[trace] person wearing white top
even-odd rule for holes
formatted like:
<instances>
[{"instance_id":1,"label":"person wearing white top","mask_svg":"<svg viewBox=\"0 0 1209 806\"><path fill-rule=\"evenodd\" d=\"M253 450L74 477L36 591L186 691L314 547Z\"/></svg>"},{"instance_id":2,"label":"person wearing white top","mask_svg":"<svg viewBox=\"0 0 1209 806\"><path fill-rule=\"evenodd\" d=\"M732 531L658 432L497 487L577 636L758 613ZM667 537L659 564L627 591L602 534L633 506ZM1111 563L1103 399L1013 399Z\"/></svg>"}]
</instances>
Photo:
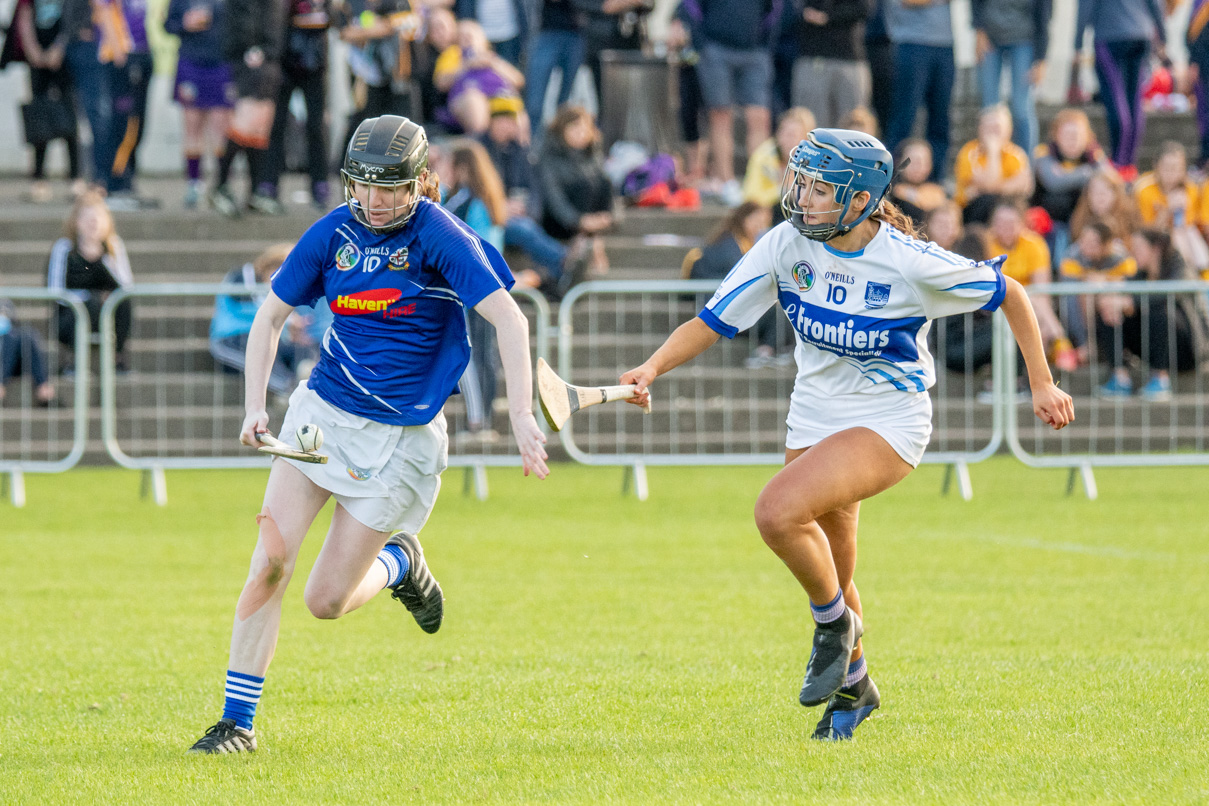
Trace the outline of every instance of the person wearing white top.
<instances>
[{"instance_id":1,"label":"person wearing white top","mask_svg":"<svg viewBox=\"0 0 1209 806\"><path fill-rule=\"evenodd\" d=\"M977 263L917 239L909 218L885 198L893 173L892 156L876 138L851 130L815 129L795 150L784 173L781 204L787 220L770 231L739 261L698 316L680 326L644 364L621 375L620 382L635 384L640 394L630 402L645 404L647 387L659 376L702 353L722 335L732 338L778 301L795 330L798 373L790 403L785 467L763 488L754 515L764 541L788 567L809 596L815 623L813 646L800 696L803 706L828 705L812 737L823 740L847 739L881 701L867 674L862 644L862 606L854 581L859 502L898 484L920 462L930 436L931 403L926 391L936 379L926 337L933 318L1001 307L1024 355L1037 416L1057 430L1075 418L1071 398L1055 386L1046 361L1036 320L1023 288L999 270L1003 257Z\"/></svg>"}]
</instances>

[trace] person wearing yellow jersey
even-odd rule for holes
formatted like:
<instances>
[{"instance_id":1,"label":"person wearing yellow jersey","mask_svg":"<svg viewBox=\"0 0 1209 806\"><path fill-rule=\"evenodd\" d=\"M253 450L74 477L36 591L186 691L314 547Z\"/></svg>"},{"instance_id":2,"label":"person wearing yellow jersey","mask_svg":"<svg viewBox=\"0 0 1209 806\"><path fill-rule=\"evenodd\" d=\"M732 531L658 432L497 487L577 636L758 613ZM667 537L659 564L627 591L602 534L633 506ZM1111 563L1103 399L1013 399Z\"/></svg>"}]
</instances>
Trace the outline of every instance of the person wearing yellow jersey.
<instances>
[{"instance_id":1,"label":"person wearing yellow jersey","mask_svg":"<svg viewBox=\"0 0 1209 806\"><path fill-rule=\"evenodd\" d=\"M780 204L782 179L789 156L797 146L816 126L815 117L811 111L803 107L794 107L785 112L778 123L775 136L766 140L755 149L748 160L742 186L744 201L754 202L773 211L776 224L781 220Z\"/></svg>"},{"instance_id":2,"label":"person wearing yellow jersey","mask_svg":"<svg viewBox=\"0 0 1209 806\"><path fill-rule=\"evenodd\" d=\"M985 109L980 113L977 138L965 144L959 152L954 165L956 183L955 200L963 207L965 223L986 223L999 197L1028 196L1033 191L1033 176L1027 152L1011 142L1012 126L1010 112L1004 104L998 104Z\"/></svg>"},{"instance_id":3,"label":"person wearing yellow jersey","mask_svg":"<svg viewBox=\"0 0 1209 806\"><path fill-rule=\"evenodd\" d=\"M1154 170L1139 177L1134 190L1142 221L1145 226L1169 229L1174 247L1194 271L1199 273L1209 268L1209 249L1200 228L1209 222L1203 215L1205 204L1200 198L1198 188L1188 175L1186 149L1181 143L1170 141L1162 145Z\"/></svg>"},{"instance_id":4,"label":"person wearing yellow jersey","mask_svg":"<svg viewBox=\"0 0 1209 806\"><path fill-rule=\"evenodd\" d=\"M1007 255L1002 268L1003 274L1026 286L1050 283L1052 274L1050 253L1042 237L1025 227L1025 210L1022 202L1017 199L1001 199L991 209L988 246L990 255ZM1078 357L1047 296L1029 295L1042 336L1055 366L1064 371L1071 371L1077 367Z\"/></svg>"}]
</instances>

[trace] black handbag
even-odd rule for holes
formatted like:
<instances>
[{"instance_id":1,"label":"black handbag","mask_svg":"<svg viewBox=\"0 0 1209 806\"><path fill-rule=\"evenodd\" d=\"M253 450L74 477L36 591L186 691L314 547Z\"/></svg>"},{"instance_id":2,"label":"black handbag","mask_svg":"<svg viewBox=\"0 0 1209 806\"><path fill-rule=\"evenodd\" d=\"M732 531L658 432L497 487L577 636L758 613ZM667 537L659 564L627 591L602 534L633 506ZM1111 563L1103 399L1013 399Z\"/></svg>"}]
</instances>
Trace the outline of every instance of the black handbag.
<instances>
[{"instance_id":1,"label":"black handbag","mask_svg":"<svg viewBox=\"0 0 1209 806\"><path fill-rule=\"evenodd\" d=\"M22 110L25 138L27 144L36 145L45 144L57 139L74 138L77 132L76 110L69 100L56 93L35 96L30 102L23 105Z\"/></svg>"}]
</instances>

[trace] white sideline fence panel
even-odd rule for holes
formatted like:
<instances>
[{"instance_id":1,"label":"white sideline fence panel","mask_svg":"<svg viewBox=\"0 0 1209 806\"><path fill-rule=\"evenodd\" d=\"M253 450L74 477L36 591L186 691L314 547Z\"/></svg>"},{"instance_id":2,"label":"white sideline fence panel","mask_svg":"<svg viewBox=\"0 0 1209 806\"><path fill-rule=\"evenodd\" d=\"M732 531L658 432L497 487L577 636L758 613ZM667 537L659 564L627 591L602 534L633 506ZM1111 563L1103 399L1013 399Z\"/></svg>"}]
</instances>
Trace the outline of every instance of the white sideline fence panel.
<instances>
[{"instance_id":1,"label":"white sideline fence panel","mask_svg":"<svg viewBox=\"0 0 1209 806\"><path fill-rule=\"evenodd\" d=\"M6 495L15 507L25 506L24 473L61 473L75 466L85 454L88 438L91 352L90 319L85 305L71 292L53 291L43 287L0 287L0 298L13 301L12 330L3 338L17 351L18 375L9 379L0 412L0 496ZM67 305L76 314L70 357L58 340L55 310L58 304ZM38 405L37 388L33 372L34 362L41 362L49 380L59 392L54 403L45 407ZM73 372L60 374L71 363Z\"/></svg>"},{"instance_id":2,"label":"white sideline fence panel","mask_svg":"<svg viewBox=\"0 0 1209 806\"><path fill-rule=\"evenodd\" d=\"M644 417L635 406L619 405L593 407L576 415L559 434L571 458L586 464L627 466L641 499L645 490L646 465L700 465L783 464L789 398L797 372L791 353L795 342L788 320L777 306L768 321L730 340L723 338L701 356L661 377L652 391L653 414ZM645 361L676 327L695 316L717 288L717 280L680 281L590 282L575 286L561 302L558 337L559 375L576 386L617 384L618 374ZM964 499L972 496L967 467L994 454L1002 443L1004 430L1002 397L998 340L987 334L986 405L977 402L982 383L972 372L960 377L943 369L944 351L938 353L938 384L933 388L934 434L924 462L950 465L945 486L955 477ZM754 357L760 343L774 347L775 358L767 362ZM985 323L986 328L1006 329L999 315ZM951 326L964 326L959 318Z\"/></svg>"},{"instance_id":3,"label":"white sideline fence panel","mask_svg":"<svg viewBox=\"0 0 1209 806\"><path fill-rule=\"evenodd\" d=\"M1074 399L1076 421L1057 433L1033 416L1030 402L1012 400L1007 407L1006 442L1013 455L1028 466L1042 468L1070 468L1068 493L1080 479L1089 499L1097 496L1093 468L1209 465L1209 368L1194 355L1183 357L1193 364L1180 371L1181 345L1178 311L1182 304L1204 311L1209 281L1159 281L1151 282L1063 282L1026 288L1031 296L1049 296L1069 315L1080 315L1087 324L1087 365L1072 373L1056 372L1056 380ZM1105 297L1130 297L1138 320L1133 331L1126 325L1106 326L1096 312L1097 303ZM1151 400L1137 393L1159 367L1150 364L1162 355L1160 339L1164 341L1169 362L1178 362L1170 371L1170 398ZM1107 396L1100 389L1112 378L1116 363L1114 353L1125 353L1124 367L1131 376L1134 391L1131 395ZM999 334L1007 378L1016 377L1018 357L1009 332Z\"/></svg>"},{"instance_id":4,"label":"white sideline fence panel","mask_svg":"<svg viewBox=\"0 0 1209 806\"><path fill-rule=\"evenodd\" d=\"M250 290L241 284L201 283L195 284L145 284L115 291L101 309L100 369L102 438L107 452L119 466L144 472L143 491L162 505L167 501L165 470L269 467L271 459L237 442L243 418L243 374L223 368L210 353L209 327L218 295L246 296ZM463 467L480 498L486 498L486 466L521 466L521 459L507 427L507 411L491 418L505 425L495 441L461 438L466 424L466 407L460 396L454 396L445 409L450 428L450 467ZM532 359L549 355L549 305L539 292L520 288L512 293L529 319ZM129 371L118 372L115 336L117 306L128 299L134 302L132 343L136 341L145 349L131 352ZM270 426L279 425L285 412L287 396L269 393Z\"/></svg>"}]
</instances>

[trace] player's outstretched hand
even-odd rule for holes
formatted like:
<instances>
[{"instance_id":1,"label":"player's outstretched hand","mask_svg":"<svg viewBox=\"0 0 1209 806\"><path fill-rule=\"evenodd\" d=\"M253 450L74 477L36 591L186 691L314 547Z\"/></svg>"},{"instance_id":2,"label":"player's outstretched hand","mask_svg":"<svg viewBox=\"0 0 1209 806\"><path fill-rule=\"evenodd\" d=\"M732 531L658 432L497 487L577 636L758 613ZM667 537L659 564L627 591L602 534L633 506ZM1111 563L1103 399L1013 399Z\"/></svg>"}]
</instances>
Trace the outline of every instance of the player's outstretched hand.
<instances>
[{"instance_id":1,"label":"player's outstretched hand","mask_svg":"<svg viewBox=\"0 0 1209 806\"><path fill-rule=\"evenodd\" d=\"M642 407L649 405L649 397L648 386L656 378L657 374L647 363L622 374L619 379L619 384L634 384L637 394L626 402Z\"/></svg>"},{"instance_id":2,"label":"player's outstretched hand","mask_svg":"<svg viewBox=\"0 0 1209 806\"><path fill-rule=\"evenodd\" d=\"M256 435L269 431L268 425L269 419L267 412L263 411L248 412L243 422L239 438L241 444L253 447L259 447L260 443Z\"/></svg>"},{"instance_id":3,"label":"player's outstretched hand","mask_svg":"<svg viewBox=\"0 0 1209 806\"><path fill-rule=\"evenodd\" d=\"M547 454L543 446L546 441L545 435L541 432L531 411L520 414L510 413L512 431L522 457L524 474L527 477L532 471L540 480L550 475L546 464Z\"/></svg>"},{"instance_id":4,"label":"player's outstretched hand","mask_svg":"<svg viewBox=\"0 0 1209 806\"><path fill-rule=\"evenodd\" d=\"M1056 430L1063 428L1075 419L1072 398L1052 383L1048 383L1033 389L1033 405L1036 416Z\"/></svg>"}]
</instances>

